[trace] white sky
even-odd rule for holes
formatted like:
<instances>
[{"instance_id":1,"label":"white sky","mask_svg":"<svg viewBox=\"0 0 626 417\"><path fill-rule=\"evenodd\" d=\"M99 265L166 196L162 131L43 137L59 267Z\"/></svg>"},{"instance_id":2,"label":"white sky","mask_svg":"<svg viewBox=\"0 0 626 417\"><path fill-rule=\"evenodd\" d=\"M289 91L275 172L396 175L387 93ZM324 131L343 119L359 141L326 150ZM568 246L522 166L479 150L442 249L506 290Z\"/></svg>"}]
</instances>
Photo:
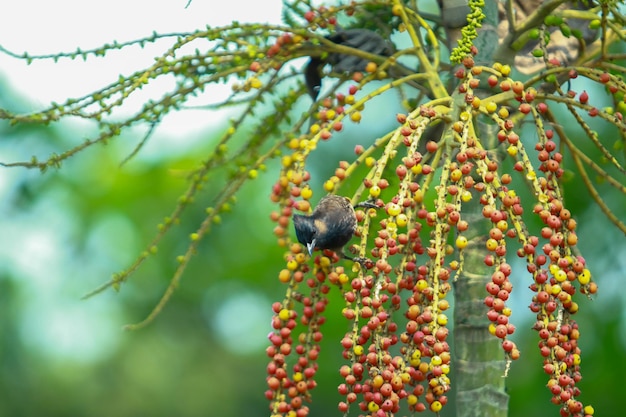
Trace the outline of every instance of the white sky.
<instances>
[{"instance_id":1,"label":"white sky","mask_svg":"<svg viewBox=\"0 0 626 417\"><path fill-rule=\"evenodd\" d=\"M150 35L155 31L159 33L188 32L206 27L226 25L234 21L280 23L281 1L230 0L226 3L213 0L193 0L186 9L187 0L160 2L150 0L114 0L100 1L66 0L51 1L41 0L12 1L4 6L0 18L0 45L12 52L20 54L26 51L32 55L74 51L79 47L84 50L95 48L115 40L121 42L137 39ZM164 49L131 47L121 51L112 53L103 58L91 57L86 63L80 58L73 61L64 59L55 64L51 60L35 61L29 66L23 61L0 54L0 80L8 80L14 90L31 98L31 110L41 109L52 101L62 102L69 97L82 96L117 79L119 74L128 74L152 63L154 55ZM170 119L160 128L181 133L180 128L195 130L210 124L205 111L202 118L196 114L183 112L175 124ZM226 95L229 89L224 85L220 93Z\"/></svg>"}]
</instances>

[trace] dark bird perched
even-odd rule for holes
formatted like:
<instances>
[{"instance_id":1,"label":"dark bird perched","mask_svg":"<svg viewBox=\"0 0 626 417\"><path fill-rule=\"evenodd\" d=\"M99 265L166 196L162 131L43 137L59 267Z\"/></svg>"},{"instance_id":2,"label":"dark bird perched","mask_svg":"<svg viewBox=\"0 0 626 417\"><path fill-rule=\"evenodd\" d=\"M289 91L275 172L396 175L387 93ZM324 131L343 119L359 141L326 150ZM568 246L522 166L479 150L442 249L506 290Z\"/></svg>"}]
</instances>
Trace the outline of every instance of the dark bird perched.
<instances>
[{"instance_id":1,"label":"dark bird perched","mask_svg":"<svg viewBox=\"0 0 626 417\"><path fill-rule=\"evenodd\" d=\"M348 243L353 236L357 226L357 220L355 211L349 199L345 197L331 194L322 198L311 215L294 215L293 218L297 238L300 243L306 246L310 256L314 249L329 249L335 252L340 256L346 257L342 250L344 246Z\"/></svg>"},{"instance_id":2,"label":"dark bird perched","mask_svg":"<svg viewBox=\"0 0 626 417\"><path fill-rule=\"evenodd\" d=\"M365 70L370 60L355 55L332 52L323 56L312 56L304 69L305 83L310 96L315 101L319 94L322 83L323 67L328 63L334 72L341 74L351 74ZM372 30L360 28L344 29L338 27L336 31L325 38L336 44L353 48L383 57L390 57L396 52L394 44ZM399 62L390 63L386 70L387 75L393 79L398 79L415 73L416 71ZM431 92L416 80L407 80L406 84L418 89L429 97Z\"/></svg>"},{"instance_id":3,"label":"dark bird perched","mask_svg":"<svg viewBox=\"0 0 626 417\"><path fill-rule=\"evenodd\" d=\"M362 202L353 207L348 198L331 194L322 198L311 215L294 215L293 219L297 238L300 243L306 246L310 256L315 248L322 250L327 249L334 251L340 257L357 262L366 268L369 261L367 258L351 257L343 253L343 248L353 236L357 227L357 220L354 207L379 208L374 202Z\"/></svg>"},{"instance_id":4,"label":"dark bird perched","mask_svg":"<svg viewBox=\"0 0 626 417\"><path fill-rule=\"evenodd\" d=\"M305 80L310 96L315 100L319 93L321 85L321 69L324 64L330 64L335 72L351 74L358 71L364 71L369 61L365 59L352 55L335 53L330 53L324 59L320 57L312 57L305 69ZM389 57L395 52L393 44L383 38L383 37L372 31L367 29L340 29L336 32L325 37L336 44L355 48L369 53Z\"/></svg>"}]
</instances>

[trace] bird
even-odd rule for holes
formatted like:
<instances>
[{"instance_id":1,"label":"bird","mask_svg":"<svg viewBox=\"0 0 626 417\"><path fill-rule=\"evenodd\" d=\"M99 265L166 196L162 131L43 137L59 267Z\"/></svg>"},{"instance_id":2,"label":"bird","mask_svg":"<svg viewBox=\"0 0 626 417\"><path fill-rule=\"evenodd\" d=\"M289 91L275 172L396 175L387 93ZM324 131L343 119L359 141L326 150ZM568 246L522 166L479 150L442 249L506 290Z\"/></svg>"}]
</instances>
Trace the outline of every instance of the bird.
<instances>
[{"instance_id":1,"label":"bird","mask_svg":"<svg viewBox=\"0 0 626 417\"><path fill-rule=\"evenodd\" d=\"M352 239L357 227L357 220L355 210L349 199L345 197L333 194L330 194L323 197L317 205L311 215L302 215L294 214L293 220L297 238L300 243L306 247L310 256L315 249L328 249L333 251L341 257L349 259L343 252L343 247Z\"/></svg>"},{"instance_id":2,"label":"bird","mask_svg":"<svg viewBox=\"0 0 626 417\"><path fill-rule=\"evenodd\" d=\"M352 74L358 71L364 71L369 61L354 55L331 53L324 57L312 57L305 68L305 81L309 93L313 100L317 98L321 85L321 68L326 63L330 64L335 72ZM336 32L325 37L334 43L358 49L370 53L387 57L391 56L395 51L393 44L385 39L377 33L370 30L357 28L358 29L340 29Z\"/></svg>"},{"instance_id":3,"label":"bird","mask_svg":"<svg viewBox=\"0 0 626 417\"><path fill-rule=\"evenodd\" d=\"M304 69L305 85L310 96L315 101L321 91L323 66L329 64L333 72L341 74L352 74L365 71L370 60L351 54L332 52L321 56L317 55L311 56ZM325 37L331 42L383 57L391 57L396 51L395 45L391 42L372 30L361 28L353 28L347 29L337 28L339 30ZM395 61L389 62L385 72L391 79L400 79L417 72L402 63ZM430 98L431 91L419 82L413 79L404 81L405 83L420 90Z\"/></svg>"}]
</instances>

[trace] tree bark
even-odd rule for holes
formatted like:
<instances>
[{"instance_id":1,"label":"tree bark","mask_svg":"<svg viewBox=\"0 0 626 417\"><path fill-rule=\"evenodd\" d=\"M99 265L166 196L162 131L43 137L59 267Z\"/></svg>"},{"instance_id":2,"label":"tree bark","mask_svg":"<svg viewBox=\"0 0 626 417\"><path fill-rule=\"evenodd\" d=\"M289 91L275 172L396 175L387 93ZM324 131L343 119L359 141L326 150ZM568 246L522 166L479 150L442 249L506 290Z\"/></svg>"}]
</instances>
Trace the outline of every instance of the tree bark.
<instances>
[{"instance_id":1,"label":"tree bark","mask_svg":"<svg viewBox=\"0 0 626 417\"><path fill-rule=\"evenodd\" d=\"M508 396L506 392L504 375L506 363L500 340L489 333L489 321L486 315L488 309L483 302L486 295L485 285L490 282L493 268L485 265L484 260L488 252L485 245L492 224L482 216L479 198L474 198L471 202L467 203L463 211L471 228L464 234L468 239L468 245L465 250L463 271L454 285L455 306L454 313L454 367L456 374L456 404L458 417L506 417L508 413ZM475 58L476 63L488 65L492 64L492 56L498 46L499 38L497 33L498 21L497 1L486 0L484 9L485 17L477 39L474 43L478 49L478 54ZM496 131L491 131L493 126L477 124L478 134L484 144L493 139L490 148L497 148Z\"/></svg>"}]
</instances>

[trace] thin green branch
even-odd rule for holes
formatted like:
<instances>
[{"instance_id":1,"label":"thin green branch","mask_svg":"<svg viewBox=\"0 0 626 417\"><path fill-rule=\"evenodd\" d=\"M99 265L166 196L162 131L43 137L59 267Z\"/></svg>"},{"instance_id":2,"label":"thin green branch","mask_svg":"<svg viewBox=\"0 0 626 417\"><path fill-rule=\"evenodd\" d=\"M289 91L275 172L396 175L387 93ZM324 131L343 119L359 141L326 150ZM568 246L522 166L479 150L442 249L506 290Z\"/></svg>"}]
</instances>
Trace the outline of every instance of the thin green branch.
<instances>
[{"instance_id":1,"label":"thin green branch","mask_svg":"<svg viewBox=\"0 0 626 417\"><path fill-rule=\"evenodd\" d=\"M581 160L586 164L592 168L597 174L620 192L626 195L626 185L616 179L604 170L598 165L581 150L575 145L573 141L566 136L559 136L565 145L569 148L570 152Z\"/></svg>"},{"instance_id":2,"label":"thin green branch","mask_svg":"<svg viewBox=\"0 0 626 417\"><path fill-rule=\"evenodd\" d=\"M585 110L588 112L595 108L595 107L575 101L569 98L552 95L548 95L544 96L539 93L536 97L565 104L572 115L596 148L598 148L604 157L609 161L622 173L626 173L626 170L604 145L599 140L596 134L584 120L580 114L574 108L579 108ZM626 125L616 117L607 113L598 110L597 116L602 118L608 122L614 125L621 130L626 130Z\"/></svg>"}]
</instances>

